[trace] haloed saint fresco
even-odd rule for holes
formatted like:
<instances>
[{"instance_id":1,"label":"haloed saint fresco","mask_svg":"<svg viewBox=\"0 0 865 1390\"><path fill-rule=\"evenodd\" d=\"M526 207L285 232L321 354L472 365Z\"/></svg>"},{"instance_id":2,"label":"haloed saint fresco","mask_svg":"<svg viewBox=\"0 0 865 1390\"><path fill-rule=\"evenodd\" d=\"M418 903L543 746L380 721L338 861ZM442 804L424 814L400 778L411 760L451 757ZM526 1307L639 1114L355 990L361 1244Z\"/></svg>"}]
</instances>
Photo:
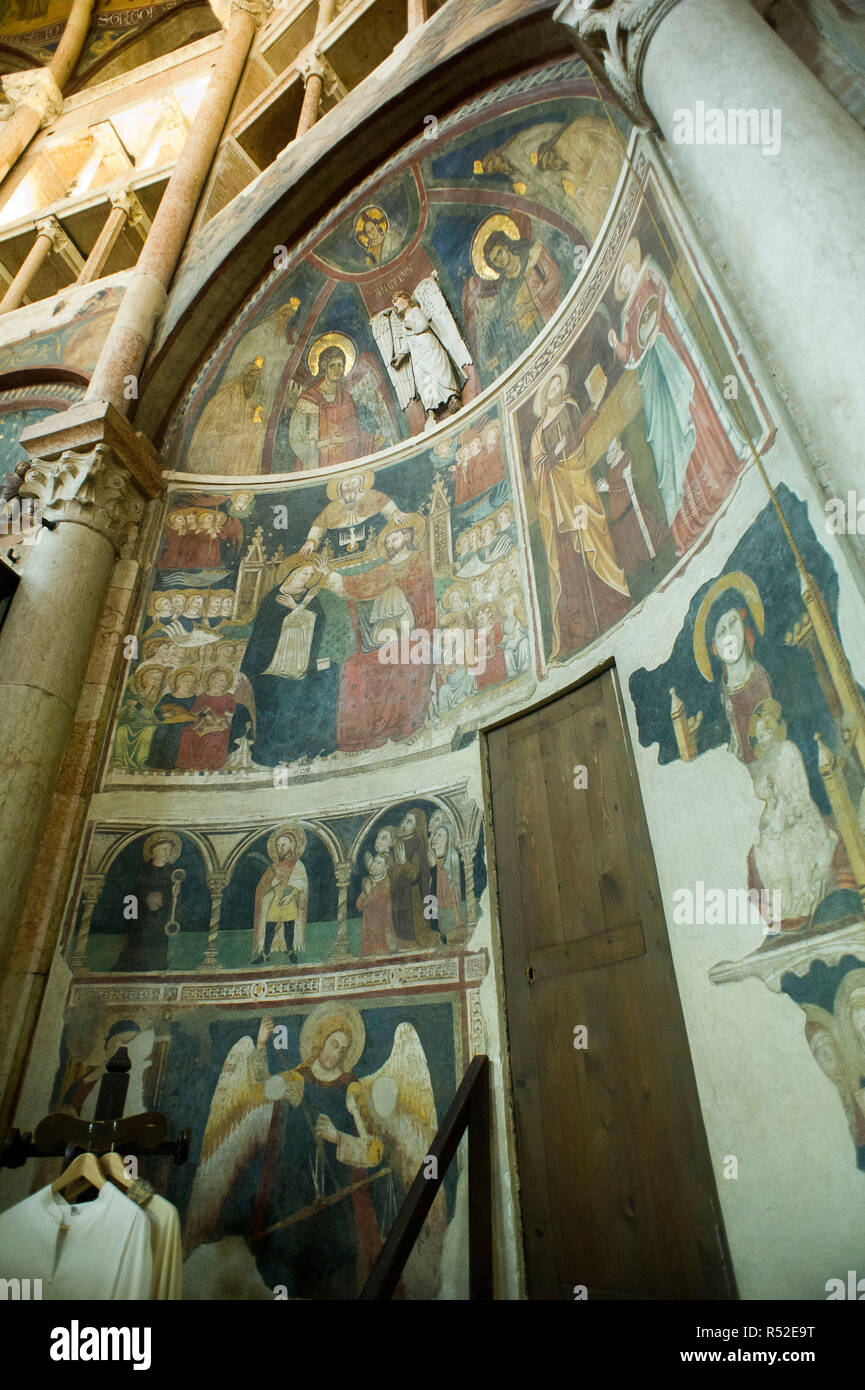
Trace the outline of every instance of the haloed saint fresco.
<instances>
[{"instance_id":1,"label":"haloed saint fresco","mask_svg":"<svg viewBox=\"0 0 865 1390\"><path fill-rule=\"evenodd\" d=\"M491 411L400 464L303 484L282 491L174 492L170 496L154 578L139 627L138 652L120 701L109 764L111 777L178 775L254 775L262 768L303 772L317 759L452 735L454 721L471 721L472 702L489 690L530 676L530 642L513 498L498 415ZM413 657L405 648L413 632L429 635Z\"/></svg>"},{"instance_id":2,"label":"haloed saint fresco","mask_svg":"<svg viewBox=\"0 0 865 1390\"><path fill-rule=\"evenodd\" d=\"M206 968L216 970L305 968L336 958L354 963L465 948L477 921L477 904L487 882L480 809L457 790L359 811L222 832L217 838L204 830L99 826L87 854L86 887L76 909L71 961L74 970L139 974Z\"/></svg>"},{"instance_id":3,"label":"haloed saint fresco","mask_svg":"<svg viewBox=\"0 0 865 1390\"><path fill-rule=\"evenodd\" d=\"M697 298L680 272L685 250L677 246L678 259L667 272L670 228L662 238L646 212L640 211L600 301L559 362L550 368L515 412L524 474L530 539L547 660L563 662L626 615L697 541L726 500L750 454L749 435L756 447L768 437L769 423L728 330L696 278Z\"/></svg>"},{"instance_id":4,"label":"haloed saint fresco","mask_svg":"<svg viewBox=\"0 0 865 1390\"><path fill-rule=\"evenodd\" d=\"M89 1118L108 1061L124 1048L132 1064L127 1113L156 1108L192 1131L190 1162L181 1166L140 1164L180 1211L186 1298L357 1299L409 1188L422 1164L468 1062L463 1034L466 1015L465 993L453 990L429 994L371 993L360 1003L335 997L310 1005L221 1009L210 1005L165 1012L139 1003L125 1015L93 994L68 1010L53 1094L54 1108ZM459 1160L446 1177L399 1283L397 1297L422 1300L442 1296L444 1239L456 1205Z\"/></svg>"},{"instance_id":5,"label":"haloed saint fresco","mask_svg":"<svg viewBox=\"0 0 865 1390\"><path fill-rule=\"evenodd\" d=\"M861 1169L865 1169L865 1050L861 1025L865 958L860 929L865 863L865 698L850 669L837 627L838 580L833 566L808 523L806 506L782 484L776 493L793 541L785 534L772 503L767 506L732 553L723 571L698 590L669 660L654 670L638 670L629 681L642 745L658 744L659 763L693 762L710 749L721 749L749 775L740 781L742 801L720 798L713 811L713 834L720 816L740 818L758 808L755 838L741 867L741 881L763 918L762 941L741 961L719 960L709 974L715 984L729 984L754 975L790 996L805 1012L805 1037L815 1061L837 1087Z\"/></svg>"},{"instance_id":6,"label":"haloed saint fresco","mask_svg":"<svg viewBox=\"0 0 865 1390\"><path fill-rule=\"evenodd\" d=\"M243 476L313 470L351 461L416 434L460 410L528 349L559 308L600 230L620 177L627 120L614 113L620 129L612 130L577 59L532 72L493 89L469 109L440 122L438 136L416 140L383 174L358 191L349 209L323 221L302 246L278 264L266 287L237 316L167 430L169 466L192 473Z\"/></svg>"}]
</instances>

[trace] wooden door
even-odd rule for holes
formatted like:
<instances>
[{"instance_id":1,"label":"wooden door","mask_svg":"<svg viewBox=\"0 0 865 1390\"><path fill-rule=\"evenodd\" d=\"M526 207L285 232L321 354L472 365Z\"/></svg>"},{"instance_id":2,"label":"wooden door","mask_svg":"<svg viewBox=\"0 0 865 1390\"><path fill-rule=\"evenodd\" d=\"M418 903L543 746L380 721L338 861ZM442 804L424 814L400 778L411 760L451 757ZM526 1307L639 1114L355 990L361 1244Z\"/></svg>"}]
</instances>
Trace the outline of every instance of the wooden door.
<instances>
[{"instance_id":1,"label":"wooden door","mask_svg":"<svg viewBox=\"0 0 865 1390\"><path fill-rule=\"evenodd\" d=\"M590 1297L727 1298L736 1296L644 814L615 674L609 669L578 688L488 733L491 806L517 1141L528 1298L573 1298L581 1285Z\"/></svg>"}]
</instances>

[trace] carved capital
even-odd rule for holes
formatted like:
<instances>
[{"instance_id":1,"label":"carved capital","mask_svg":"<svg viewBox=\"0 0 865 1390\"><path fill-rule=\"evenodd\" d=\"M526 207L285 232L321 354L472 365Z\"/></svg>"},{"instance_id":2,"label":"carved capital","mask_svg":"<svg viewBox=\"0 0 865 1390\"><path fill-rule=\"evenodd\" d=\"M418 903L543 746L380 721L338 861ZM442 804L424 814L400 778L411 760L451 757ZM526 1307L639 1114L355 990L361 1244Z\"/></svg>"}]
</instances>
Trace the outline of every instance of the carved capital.
<instances>
[{"instance_id":1,"label":"carved capital","mask_svg":"<svg viewBox=\"0 0 865 1390\"><path fill-rule=\"evenodd\" d=\"M106 536L119 552L130 540L130 532L136 529L142 516L145 500L125 468L118 464L110 447L103 442L89 448L67 448L55 459L33 459L21 490L22 494L39 498L44 520L56 522L73 522L87 526Z\"/></svg>"},{"instance_id":2,"label":"carved capital","mask_svg":"<svg viewBox=\"0 0 865 1390\"><path fill-rule=\"evenodd\" d=\"M21 106L27 106L39 116L41 128L48 125L61 114L63 106L63 96L51 71L46 67L9 74L0 78L4 101L0 119L7 119Z\"/></svg>"},{"instance_id":3,"label":"carved capital","mask_svg":"<svg viewBox=\"0 0 865 1390\"><path fill-rule=\"evenodd\" d=\"M69 240L56 218L50 215L36 221L35 228L38 236L46 237L50 240L55 251L59 251Z\"/></svg>"},{"instance_id":4,"label":"carved capital","mask_svg":"<svg viewBox=\"0 0 865 1390\"><path fill-rule=\"evenodd\" d=\"M654 30L680 0L564 0L554 13L554 19L569 28L575 45L593 72L611 88L633 121L646 129L657 130L658 126L645 101L642 85L642 73L647 50Z\"/></svg>"},{"instance_id":5,"label":"carved capital","mask_svg":"<svg viewBox=\"0 0 865 1390\"><path fill-rule=\"evenodd\" d=\"M210 0L211 8L224 29L228 28L233 14L237 11L243 11L251 16L257 28L261 27L271 15L273 7L273 0Z\"/></svg>"}]
</instances>

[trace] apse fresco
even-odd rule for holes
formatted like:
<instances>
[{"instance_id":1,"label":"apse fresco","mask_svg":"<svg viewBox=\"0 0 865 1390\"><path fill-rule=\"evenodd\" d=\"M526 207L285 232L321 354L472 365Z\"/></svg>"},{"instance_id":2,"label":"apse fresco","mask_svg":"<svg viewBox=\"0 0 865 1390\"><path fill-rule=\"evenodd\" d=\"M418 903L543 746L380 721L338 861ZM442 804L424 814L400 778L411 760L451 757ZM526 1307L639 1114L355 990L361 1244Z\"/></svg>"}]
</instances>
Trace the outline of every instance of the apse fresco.
<instances>
[{"instance_id":1,"label":"apse fresco","mask_svg":"<svg viewBox=\"0 0 865 1390\"><path fill-rule=\"evenodd\" d=\"M114 734L109 764L110 778L219 774L231 778L260 777L264 768L299 776L326 760L389 746L412 748L414 740L449 741L491 692L524 684L531 675L529 628L513 493L507 471L500 418L493 408L401 463L275 491L173 489Z\"/></svg>"},{"instance_id":2,"label":"apse fresco","mask_svg":"<svg viewBox=\"0 0 865 1390\"><path fill-rule=\"evenodd\" d=\"M244 475L306 471L351 461L419 433L461 409L527 350L558 310L600 229L621 171L624 144L599 107L579 62L560 64L494 89L446 121L447 133L417 141L309 238L294 256L277 247L275 273L231 327L169 428L165 449L171 466L187 472Z\"/></svg>"},{"instance_id":3,"label":"apse fresco","mask_svg":"<svg viewBox=\"0 0 865 1390\"><path fill-rule=\"evenodd\" d=\"M263 824L143 825L99 823L88 828L82 890L72 910L67 957L73 972L52 1107L90 1119L107 1065L122 1047L131 1061L127 1114L157 1108L193 1131L191 1162L177 1170L142 1160L141 1169L179 1208L183 1224L186 1297L356 1298L473 1055L488 1049L478 994L489 967L488 951L472 943L487 882L481 809L461 784L408 797ZM400 1285L401 1298L436 1298L441 1286L445 1233L454 1214L459 1164L453 1165Z\"/></svg>"},{"instance_id":4,"label":"apse fresco","mask_svg":"<svg viewBox=\"0 0 865 1390\"><path fill-rule=\"evenodd\" d=\"M79 991L67 1016L53 1106L88 1118L108 1061L123 1047L131 1059L130 1100L180 1118L193 1132L190 1161L181 1167L140 1159L140 1171L178 1207L183 1225L185 1298L356 1299L433 1139L471 1055L465 989L443 986L430 993L429 989L287 1003L274 998L223 1010L216 1007L166 1009L140 1002L123 1011L92 989ZM397 1288L397 1298L428 1299L440 1296L445 1236L455 1210L458 1172L452 1164Z\"/></svg>"},{"instance_id":5,"label":"apse fresco","mask_svg":"<svg viewBox=\"0 0 865 1390\"><path fill-rule=\"evenodd\" d=\"M444 796L422 796L341 816L286 820L272 826L225 829L218 835L183 828L97 829L89 852L86 889L75 914L74 962L89 972L160 973L190 969L305 968L336 960L364 960L465 947L477 920L477 902L487 883L479 809L458 789Z\"/></svg>"},{"instance_id":6,"label":"apse fresco","mask_svg":"<svg viewBox=\"0 0 865 1390\"><path fill-rule=\"evenodd\" d=\"M74 314L58 327L46 332L42 325L20 340L0 346L0 371L16 371L25 368L56 365L73 368L87 374L94 368L123 296L123 286L112 285L98 290L80 300Z\"/></svg>"},{"instance_id":7,"label":"apse fresco","mask_svg":"<svg viewBox=\"0 0 865 1390\"><path fill-rule=\"evenodd\" d=\"M806 504L782 484L776 496L789 536L774 505L769 503L731 554L722 572L699 587L669 659L657 668L638 670L629 681L642 745L657 745L659 763L692 762L711 749L720 749L747 770L760 812L756 836L741 867L741 881L762 913L762 944L742 961L719 960L710 973L714 984L730 983L754 976L798 1002L806 1016L805 1035L816 1062L838 1088L860 1168L865 1169L865 952L861 929L865 874L865 699L851 672L837 627L838 583L835 567L808 524ZM725 817L740 818L747 808L718 799L714 830L723 836Z\"/></svg>"},{"instance_id":8,"label":"apse fresco","mask_svg":"<svg viewBox=\"0 0 865 1390\"><path fill-rule=\"evenodd\" d=\"M728 496L750 455L749 436L758 448L770 433L747 369L724 322L688 266L686 251L658 205L644 208L622 231L623 248L597 301L558 362L532 382L532 391L516 411L531 552L536 576L545 655L552 662L564 661L630 612L698 540Z\"/></svg>"}]
</instances>

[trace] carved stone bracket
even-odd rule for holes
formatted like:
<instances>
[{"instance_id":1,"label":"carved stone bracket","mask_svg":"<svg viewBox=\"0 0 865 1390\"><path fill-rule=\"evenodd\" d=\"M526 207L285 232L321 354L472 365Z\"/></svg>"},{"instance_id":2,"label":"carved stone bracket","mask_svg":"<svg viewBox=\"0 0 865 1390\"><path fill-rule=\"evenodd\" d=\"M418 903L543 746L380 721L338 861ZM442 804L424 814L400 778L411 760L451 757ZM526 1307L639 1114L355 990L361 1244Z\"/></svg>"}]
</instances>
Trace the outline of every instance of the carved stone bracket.
<instances>
[{"instance_id":1,"label":"carved stone bracket","mask_svg":"<svg viewBox=\"0 0 865 1390\"><path fill-rule=\"evenodd\" d=\"M39 116L40 126L45 127L61 114L63 106L63 96L52 72L46 67L8 74L0 78L3 95L3 108L0 112L0 121L8 119L21 106L27 106Z\"/></svg>"},{"instance_id":2,"label":"carved stone bracket","mask_svg":"<svg viewBox=\"0 0 865 1390\"><path fill-rule=\"evenodd\" d=\"M645 101L642 85L642 75L646 52L654 30L680 0L565 0L554 13L554 19L569 28L576 47L594 73L611 88L630 117L638 125L657 132L658 126Z\"/></svg>"}]
</instances>

